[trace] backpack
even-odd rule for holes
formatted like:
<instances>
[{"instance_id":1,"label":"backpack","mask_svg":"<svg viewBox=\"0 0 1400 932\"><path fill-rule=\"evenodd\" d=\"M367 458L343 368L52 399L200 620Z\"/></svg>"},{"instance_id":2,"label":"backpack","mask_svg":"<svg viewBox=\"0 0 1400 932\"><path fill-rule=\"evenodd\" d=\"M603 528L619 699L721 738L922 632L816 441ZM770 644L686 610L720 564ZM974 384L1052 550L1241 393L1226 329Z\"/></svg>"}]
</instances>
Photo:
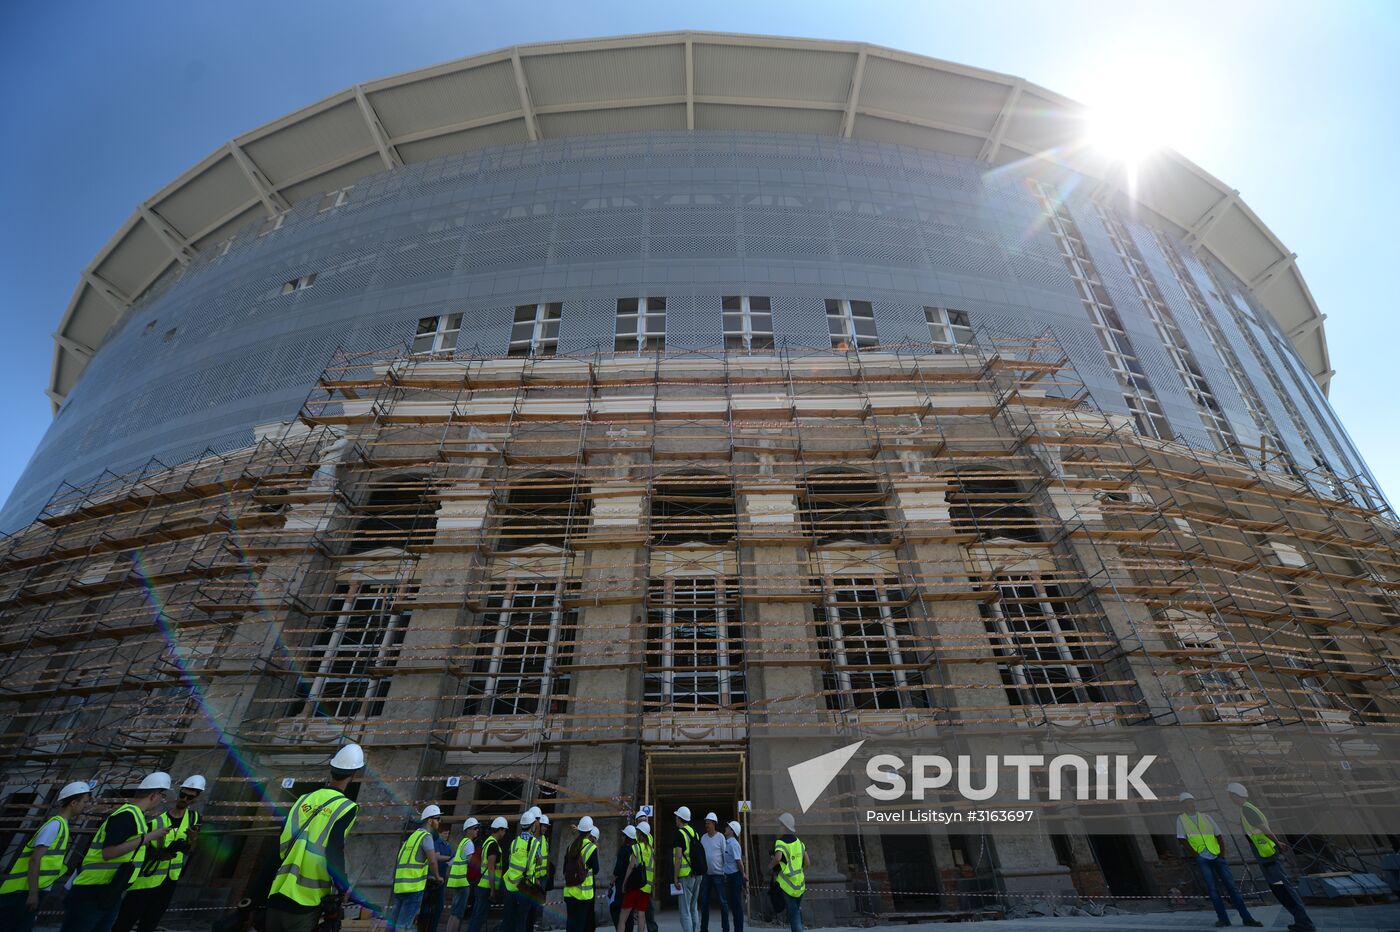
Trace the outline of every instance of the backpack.
<instances>
[{"instance_id":1,"label":"backpack","mask_svg":"<svg viewBox=\"0 0 1400 932\"><path fill-rule=\"evenodd\" d=\"M570 846L566 853L563 870L564 881L566 886L575 887L583 885L587 879L588 873L582 855L582 838L578 838Z\"/></svg>"},{"instance_id":2,"label":"backpack","mask_svg":"<svg viewBox=\"0 0 1400 932\"><path fill-rule=\"evenodd\" d=\"M705 875L708 871L708 857L697 833L692 829L686 835L688 841L687 854L691 875Z\"/></svg>"}]
</instances>

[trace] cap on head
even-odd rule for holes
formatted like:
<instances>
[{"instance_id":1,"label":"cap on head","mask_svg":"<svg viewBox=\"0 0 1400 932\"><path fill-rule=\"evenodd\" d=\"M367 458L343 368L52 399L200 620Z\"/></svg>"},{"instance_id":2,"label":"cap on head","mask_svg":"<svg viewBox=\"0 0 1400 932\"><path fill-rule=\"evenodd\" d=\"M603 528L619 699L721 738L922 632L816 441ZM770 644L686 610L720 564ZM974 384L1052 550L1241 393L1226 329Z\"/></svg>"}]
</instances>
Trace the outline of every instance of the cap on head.
<instances>
[{"instance_id":1,"label":"cap on head","mask_svg":"<svg viewBox=\"0 0 1400 932\"><path fill-rule=\"evenodd\" d=\"M76 796L91 793L91 788L88 783L81 781L69 783L63 787L58 796L58 802L62 803L67 800Z\"/></svg>"},{"instance_id":2,"label":"cap on head","mask_svg":"<svg viewBox=\"0 0 1400 932\"><path fill-rule=\"evenodd\" d=\"M205 778L201 775L196 774L189 777L181 784L181 789L188 789L202 792L206 790L206 783Z\"/></svg>"},{"instance_id":3,"label":"cap on head","mask_svg":"<svg viewBox=\"0 0 1400 932\"><path fill-rule=\"evenodd\" d=\"M1188 792L1182 792L1179 796L1179 801L1183 802L1190 800L1195 800L1194 795Z\"/></svg>"},{"instance_id":4,"label":"cap on head","mask_svg":"<svg viewBox=\"0 0 1400 932\"><path fill-rule=\"evenodd\" d=\"M528 810L522 814L519 820L519 826L522 828L530 827L536 822L536 816L530 811Z\"/></svg>"},{"instance_id":5,"label":"cap on head","mask_svg":"<svg viewBox=\"0 0 1400 932\"><path fill-rule=\"evenodd\" d=\"M791 813L784 812L778 818L778 822L790 832L795 832L795 820Z\"/></svg>"},{"instance_id":6,"label":"cap on head","mask_svg":"<svg viewBox=\"0 0 1400 932\"><path fill-rule=\"evenodd\" d=\"M480 823L475 817L468 817L464 823L464 830L478 827Z\"/></svg>"},{"instance_id":7,"label":"cap on head","mask_svg":"<svg viewBox=\"0 0 1400 932\"><path fill-rule=\"evenodd\" d=\"M631 840L635 840L637 837L637 828L631 825L626 825L623 829L624 836Z\"/></svg>"},{"instance_id":8,"label":"cap on head","mask_svg":"<svg viewBox=\"0 0 1400 932\"><path fill-rule=\"evenodd\" d=\"M330 765L338 770L351 771L362 769L365 765L365 758L363 750L358 744L350 743L340 748L330 761Z\"/></svg>"},{"instance_id":9,"label":"cap on head","mask_svg":"<svg viewBox=\"0 0 1400 932\"><path fill-rule=\"evenodd\" d=\"M428 819L441 816L441 810L439 806L435 804L429 804L424 808L420 817L419 821L427 821Z\"/></svg>"},{"instance_id":10,"label":"cap on head","mask_svg":"<svg viewBox=\"0 0 1400 932\"><path fill-rule=\"evenodd\" d=\"M719 824L719 820L717 814L714 812L708 812L705 817L705 821L712 822Z\"/></svg>"},{"instance_id":11,"label":"cap on head","mask_svg":"<svg viewBox=\"0 0 1400 932\"><path fill-rule=\"evenodd\" d=\"M741 834L742 828L738 821L730 821L727 826L733 831L736 836Z\"/></svg>"},{"instance_id":12,"label":"cap on head","mask_svg":"<svg viewBox=\"0 0 1400 932\"><path fill-rule=\"evenodd\" d=\"M651 827L648 821L643 821L638 823L636 827L637 831L642 833L650 837L652 833Z\"/></svg>"},{"instance_id":13,"label":"cap on head","mask_svg":"<svg viewBox=\"0 0 1400 932\"><path fill-rule=\"evenodd\" d=\"M490 825L493 830L504 829L508 827L508 822L504 816L497 816Z\"/></svg>"},{"instance_id":14,"label":"cap on head","mask_svg":"<svg viewBox=\"0 0 1400 932\"><path fill-rule=\"evenodd\" d=\"M591 817L585 816L578 821L577 828L580 833L585 834L591 833L594 829L594 823Z\"/></svg>"},{"instance_id":15,"label":"cap on head","mask_svg":"<svg viewBox=\"0 0 1400 932\"><path fill-rule=\"evenodd\" d=\"M168 773L158 771L150 774L142 780L138 787L138 790L153 792L159 790L170 790L172 785L171 779Z\"/></svg>"},{"instance_id":16,"label":"cap on head","mask_svg":"<svg viewBox=\"0 0 1400 932\"><path fill-rule=\"evenodd\" d=\"M1243 798L1248 798L1248 792L1246 788L1243 784L1236 782L1231 782L1226 786L1227 792Z\"/></svg>"},{"instance_id":17,"label":"cap on head","mask_svg":"<svg viewBox=\"0 0 1400 932\"><path fill-rule=\"evenodd\" d=\"M687 822L691 820L691 813L688 807L683 805L676 810L674 814L678 817Z\"/></svg>"}]
</instances>

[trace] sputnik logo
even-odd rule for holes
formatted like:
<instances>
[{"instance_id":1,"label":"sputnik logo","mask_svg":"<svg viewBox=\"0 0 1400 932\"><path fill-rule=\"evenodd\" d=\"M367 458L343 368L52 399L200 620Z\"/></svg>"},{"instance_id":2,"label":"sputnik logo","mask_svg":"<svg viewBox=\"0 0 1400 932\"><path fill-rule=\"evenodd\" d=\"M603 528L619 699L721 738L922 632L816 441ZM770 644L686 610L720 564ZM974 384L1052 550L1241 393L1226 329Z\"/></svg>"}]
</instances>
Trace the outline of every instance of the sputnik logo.
<instances>
[{"instance_id":1,"label":"sputnik logo","mask_svg":"<svg viewBox=\"0 0 1400 932\"><path fill-rule=\"evenodd\" d=\"M815 802L866 741L863 740L791 766L787 769L802 812L806 813L811 805Z\"/></svg>"}]
</instances>

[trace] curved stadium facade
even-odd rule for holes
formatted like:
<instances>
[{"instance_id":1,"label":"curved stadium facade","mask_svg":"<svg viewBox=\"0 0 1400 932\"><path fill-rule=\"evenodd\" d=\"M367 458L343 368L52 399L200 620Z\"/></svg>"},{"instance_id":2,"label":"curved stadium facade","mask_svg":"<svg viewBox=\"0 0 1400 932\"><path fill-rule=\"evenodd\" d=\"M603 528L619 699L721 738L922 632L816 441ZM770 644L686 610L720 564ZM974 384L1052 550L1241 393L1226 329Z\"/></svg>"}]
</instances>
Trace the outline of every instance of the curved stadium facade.
<instances>
[{"instance_id":1,"label":"curved stadium facade","mask_svg":"<svg viewBox=\"0 0 1400 932\"><path fill-rule=\"evenodd\" d=\"M1075 104L1022 80L866 45L692 33L517 47L358 86L234 139L142 205L86 270L55 337L52 425L4 509L0 560L4 824L20 843L65 780L96 776L113 794L156 767L210 776L206 815L228 842L193 865L208 901L236 900L275 837L275 813L342 739L362 741L372 762L350 858L367 890L382 890L405 813L426 799L460 816L542 807L604 819L640 802L731 812L776 765L754 735L776 728L808 748L956 725L1288 724L1319 731L1397 725L1395 519L1324 397L1330 371L1321 316L1288 252L1231 189L1171 152L1149 161L1133 187L1082 143L1083 115ZM1014 893L1165 894L1184 873L1143 811L1137 835L1087 836L1068 825L1027 837L832 835L813 840L812 908L825 915L976 907ZM772 813L755 813L749 844L769 834ZM1378 840L1333 839L1365 857Z\"/></svg>"}]
</instances>

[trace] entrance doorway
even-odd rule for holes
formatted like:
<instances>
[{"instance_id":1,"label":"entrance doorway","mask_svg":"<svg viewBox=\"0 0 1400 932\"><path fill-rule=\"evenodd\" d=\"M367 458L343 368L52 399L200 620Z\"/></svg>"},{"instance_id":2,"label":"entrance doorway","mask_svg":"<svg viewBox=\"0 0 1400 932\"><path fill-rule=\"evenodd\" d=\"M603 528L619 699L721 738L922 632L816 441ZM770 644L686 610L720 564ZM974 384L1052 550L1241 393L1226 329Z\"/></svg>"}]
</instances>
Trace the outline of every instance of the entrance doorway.
<instances>
[{"instance_id":1,"label":"entrance doorway","mask_svg":"<svg viewBox=\"0 0 1400 932\"><path fill-rule=\"evenodd\" d=\"M671 851L676 844L677 832L674 813L679 806L688 806L692 814L691 824L699 835L704 832L704 816L712 811L719 816L719 832L723 832L724 823L737 819L746 828L740 839L747 859L749 850L747 819L738 815L738 802L745 798L746 774L746 756L743 751L717 749L704 751L647 751L640 800L654 807L654 817L650 820L656 844L657 858L655 892L660 906L668 908L676 901L669 891L674 879ZM717 928L718 919L716 915L712 921Z\"/></svg>"},{"instance_id":2,"label":"entrance doorway","mask_svg":"<svg viewBox=\"0 0 1400 932\"><path fill-rule=\"evenodd\" d=\"M1141 856L1133 836L1123 835L1105 835L1089 834L1088 840L1110 893L1115 896L1145 896L1153 893L1144 873Z\"/></svg>"}]
</instances>

